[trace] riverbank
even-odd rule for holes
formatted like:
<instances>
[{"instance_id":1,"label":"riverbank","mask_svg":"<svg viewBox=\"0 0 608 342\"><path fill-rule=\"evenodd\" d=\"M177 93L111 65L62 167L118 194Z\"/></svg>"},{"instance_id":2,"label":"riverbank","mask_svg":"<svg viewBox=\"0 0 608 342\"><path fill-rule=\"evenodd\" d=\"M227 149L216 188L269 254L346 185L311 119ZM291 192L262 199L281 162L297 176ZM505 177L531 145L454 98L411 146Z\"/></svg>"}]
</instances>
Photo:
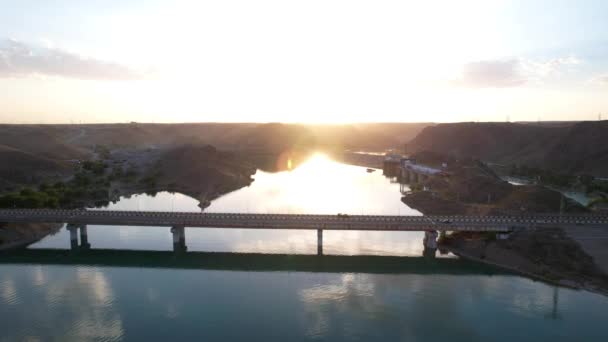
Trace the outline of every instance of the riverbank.
<instances>
[{"instance_id":1,"label":"riverbank","mask_svg":"<svg viewBox=\"0 0 608 342\"><path fill-rule=\"evenodd\" d=\"M0 251L22 248L34 243L51 234L57 233L62 226L62 224L32 223L22 224L10 223L8 224L0 224Z\"/></svg>"},{"instance_id":2,"label":"riverbank","mask_svg":"<svg viewBox=\"0 0 608 342\"><path fill-rule=\"evenodd\" d=\"M0 207L9 208L65 208L69 209L101 207L106 206L124 196L142 193L154 194L161 191L179 192L197 199L201 209L207 208L213 199L251 184L256 168L249 163L243 161L234 153L219 151L208 145L185 145L167 149L119 150L99 153L99 159L80 162L70 179L63 181L56 180L54 184L45 183L32 187L24 187L19 190L0 195ZM14 248L28 245L53 232L53 228L42 225L5 225L4 235L0 234L0 248L5 245Z\"/></svg>"},{"instance_id":3,"label":"riverbank","mask_svg":"<svg viewBox=\"0 0 608 342\"><path fill-rule=\"evenodd\" d=\"M440 246L463 258L492 265L513 271L529 277L552 283L558 285L578 289L583 289L603 294L608 296L608 276L586 252L560 228L545 228L539 229L513 232L507 240L497 240L490 234L463 232L453 233L440 241Z\"/></svg>"},{"instance_id":4,"label":"riverbank","mask_svg":"<svg viewBox=\"0 0 608 342\"><path fill-rule=\"evenodd\" d=\"M598 292L608 295L608 254L603 251L608 249L608 232L603 240L598 241L597 234L581 234L587 227L577 227L576 231L556 227L512 232L506 240L497 240L494 234L471 233L463 232L453 233L446 238L439 241L440 248L444 248L461 257L498 266L535 278L565 286ZM564 197L559 192L537 185L513 185L503 180L495 173L481 162L474 160L462 160L457 162L452 160L448 172L448 176L430 178L420 184L428 191L412 191L401 198L403 203L428 215L501 215L567 212L584 212L589 210L579 204ZM422 153L420 159L424 160Z\"/></svg>"}]
</instances>

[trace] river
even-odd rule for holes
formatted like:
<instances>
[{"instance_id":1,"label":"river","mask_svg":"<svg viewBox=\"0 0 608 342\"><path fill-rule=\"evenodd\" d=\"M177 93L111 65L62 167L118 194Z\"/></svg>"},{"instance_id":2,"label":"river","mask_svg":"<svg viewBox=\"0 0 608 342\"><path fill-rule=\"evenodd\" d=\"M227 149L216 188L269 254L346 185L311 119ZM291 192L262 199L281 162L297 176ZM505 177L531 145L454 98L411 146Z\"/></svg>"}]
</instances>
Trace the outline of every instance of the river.
<instances>
[{"instance_id":1,"label":"river","mask_svg":"<svg viewBox=\"0 0 608 342\"><path fill-rule=\"evenodd\" d=\"M423 257L422 232L349 232L329 231L324 233L324 259L316 258L316 232L186 228L189 261L162 262L173 259L171 235L168 228L89 226L89 241L98 257L81 262L69 256L69 239L65 229L31 246L27 253L41 253L39 258L17 263L6 261L0 264L0 341L92 340L117 341L183 340L318 341L385 340L431 341L542 340L560 341L605 339L608 335L604 322L608 299L600 295L557 287L438 254L436 259ZM295 169L274 173L258 171L251 185L218 198L205 211L217 212L420 215L400 201L399 185L382 176L381 170L369 174L365 168L338 163L316 154ZM101 209L188 211L200 211L197 201L184 195L163 192L155 195L135 195Z\"/></svg>"}]
</instances>

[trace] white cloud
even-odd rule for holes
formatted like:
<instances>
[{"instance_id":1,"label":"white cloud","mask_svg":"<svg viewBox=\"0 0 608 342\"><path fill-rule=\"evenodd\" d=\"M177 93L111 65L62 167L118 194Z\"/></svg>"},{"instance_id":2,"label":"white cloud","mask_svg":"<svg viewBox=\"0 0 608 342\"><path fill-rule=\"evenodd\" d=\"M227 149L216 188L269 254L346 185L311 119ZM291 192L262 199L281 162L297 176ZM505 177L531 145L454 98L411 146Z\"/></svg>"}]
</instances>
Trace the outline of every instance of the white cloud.
<instances>
[{"instance_id":1,"label":"white cloud","mask_svg":"<svg viewBox=\"0 0 608 342\"><path fill-rule=\"evenodd\" d=\"M589 83L596 85L608 86L608 74L603 74L592 78Z\"/></svg>"},{"instance_id":2,"label":"white cloud","mask_svg":"<svg viewBox=\"0 0 608 342\"><path fill-rule=\"evenodd\" d=\"M527 81L523 73L519 60L515 59L510 59L506 60L501 60L481 61L469 63L464 65L460 78L453 81L455 85L474 88L493 88L512 87L522 85Z\"/></svg>"},{"instance_id":3,"label":"white cloud","mask_svg":"<svg viewBox=\"0 0 608 342\"><path fill-rule=\"evenodd\" d=\"M563 57L540 61L529 59L524 59L520 60L522 67L530 80L541 80L544 78L554 75L558 75L568 67L581 64L581 62L578 58L571 56Z\"/></svg>"},{"instance_id":4,"label":"white cloud","mask_svg":"<svg viewBox=\"0 0 608 342\"><path fill-rule=\"evenodd\" d=\"M465 64L462 69L460 77L452 81L452 84L460 86L475 88L493 88L516 87L532 81L539 82L549 77L558 75L563 71L565 67L577 65L581 63L579 59L572 56L543 60L538 60L518 58L499 60L490 60L473 62Z\"/></svg>"},{"instance_id":5,"label":"white cloud","mask_svg":"<svg viewBox=\"0 0 608 342\"><path fill-rule=\"evenodd\" d=\"M15 77L24 77L40 75L47 76L55 76L87 80L132 80L144 78L144 75L120 64L89 58L50 46L42 47L33 47L17 40L9 39L0 43L0 78Z\"/></svg>"}]
</instances>

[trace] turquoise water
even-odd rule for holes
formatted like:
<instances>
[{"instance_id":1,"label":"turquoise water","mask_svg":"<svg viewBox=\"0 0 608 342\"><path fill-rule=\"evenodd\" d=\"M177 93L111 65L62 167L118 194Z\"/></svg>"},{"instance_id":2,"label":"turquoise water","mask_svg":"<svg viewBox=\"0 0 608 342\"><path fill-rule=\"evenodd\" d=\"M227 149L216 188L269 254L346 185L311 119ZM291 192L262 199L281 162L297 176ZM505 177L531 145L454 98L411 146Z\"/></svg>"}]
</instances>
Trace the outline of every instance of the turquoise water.
<instances>
[{"instance_id":1,"label":"turquoise water","mask_svg":"<svg viewBox=\"0 0 608 342\"><path fill-rule=\"evenodd\" d=\"M351 340L464 341L511 340L602 341L608 332L604 323L608 302L605 297L588 293L562 289L557 290L558 300L554 307L554 288L515 276L436 275L213 271L70 266L2 265L0 269L0 316L2 320L2 341L33 340L127 340L142 341L149 340L282 341L303 340L346 341Z\"/></svg>"},{"instance_id":2,"label":"turquoise water","mask_svg":"<svg viewBox=\"0 0 608 342\"><path fill-rule=\"evenodd\" d=\"M605 317L608 312L608 298L587 292L558 288L491 268L458 260L451 256L423 256L421 233L392 232L325 232L323 257L316 257L316 233L309 231L276 232L260 230L186 229L188 252L185 256L173 255L170 230L163 228L89 226L89 238L93 251L79 254L69 252L69 239L64 229L29 248L0 261L0 341L151 341L234 341L355 341L514 341L604 341L608 336ZM258 172L252 185L221 197L212 203L207 211L420 214L400 203L399 185L392 183L378 172L368 173L362 168L335 163L322 158L316 158L293 171L274 173ZM120 199L111 209L198 211L197 201L179 194L160 193L156 197L141 195Z\"/></svg>"}]
</instances>

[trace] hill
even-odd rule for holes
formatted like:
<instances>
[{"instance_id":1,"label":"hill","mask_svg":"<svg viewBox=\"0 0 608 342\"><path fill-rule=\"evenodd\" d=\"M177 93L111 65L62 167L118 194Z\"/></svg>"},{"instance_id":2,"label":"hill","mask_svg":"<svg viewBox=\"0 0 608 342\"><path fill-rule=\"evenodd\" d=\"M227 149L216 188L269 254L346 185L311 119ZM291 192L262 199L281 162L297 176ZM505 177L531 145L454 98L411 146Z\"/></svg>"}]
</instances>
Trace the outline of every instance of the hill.
<instances>
[{"instance_id":1,"label":"hill","mask_svg":"<svg viewBox=\"0 0 608 342\"><path fill-rule=\"evenodd\" d=\"M126 124L45 125L0 125L0 144L36 154L44 153L46 157L67 159L80 157L95 146L102 145L115 148L120 147L139 147L166 145L201 144L210 144L221 149L267 149L271 150L296 146L316 147L321 146L369 149L380 149L397 147L415 137L427 124L382 123L331 125L317 125L270 123L193 123L171 124L132 123Z\"/></svg>"},{"instance_id":2,"label":"hill","mask_svg":"<svg viewBox=\"0 0 608 342\"><path fill-rule=\"evenodd\" d=\"M587 173L599 176L608 174L608 146L602 142L602 137L608 136L608 120L599 122L581 122L568 125L539 125L516 123L451 123L425 127L407 146L408 152L430 151L445 154L457 158L471 157L494 163L511 165L516 164L555 170L561 172L579 174Z\"/></svg>"},{"instance_id":3,"label":"hill","mask_svg":"<svg viewBox=\"0 0 608 342\"><path fill-rule=\"evenodd\" d=\"M426 214L449 215L463 214L480 215L506 215L526 213L553 213L558 212L562 209L569 212L578 212L586 210L576 203L562 196L559 192L537 185L528 185L516 186L504 181L495 173L483 163L477 160L468 158L463 158L456 161L450 161L445 175L424 180L419 184L414 184L414 191L405 195L402 199L406 204ZM434 152L414 153L413 157L418 161L424 162L441 158ZM422 187L426 188L430 191L415 191Z\"/></svg>"},{"instance_id":4,"label":"hill","mask_svg":"<svg viewBox=\"0 0 608 342\"><path fill-rule=\"evenodd\" d=\"M71 143L66 137L73 128L66 129L65 126L45 125L0 125L0 145L6 146L32 155L49 159L62 160L68 160L85 158L89 151Z\"/></svg>"},{"instance_id":5,"label":"hill","mask_svg":"<svg viewBox=\"0 0 608 342\"><path fill-rule=\"evenodd\" d=\"M17 184L24 184L37 183L49 179L55 179L67 176L73 171L76 160L84 159L91 153L86 150L70 145L63 137L65 133L61 127L55 126L48 127L44 125L0 125L0 191L14 188Z\"/></svg>"},{"instance_id":6,"label":"hill","mask_svg":"<svg viewBox=\"0 0 608 342\"><path fill-rule=\"evenodd\" d=\"M201 206L205 206L213 199L221 195L248 185L252 182L251 176L255 173L255 168L251 165L242 161L235 154L219 151L211 146L186 145L169 149L160 155L155 167L148 171L148 182L152 182L155 189L164 189L182 192L196 198L201 202Z\"/></svg>"},{"instance_id":7,"label":"hill","mask_svg":"<svg viewBox=\"0 0 608 342\"><path fill-rule=\"evenodd\" d=\"M576 173L588 173L598 175L608 175L608 121L602 121L600 122L582 122L571 127L560 138L548 151L545 155L543 162L556 168Z\"/></svg>"},{"instance_id":8,"label":"hill","mask_svg":"<svg viewBox=\"0 0 608 342\"><path fill-rule=\"evenodd\" d=\"M381 150L400 146L405 141L412 139L426 124L389 124L317 125L271 123L193 123L171 124L129 123L122 124L48 125L0 125L0 190L14 188L26 184L37 183L49 176L57 176L62 177L70 172L79 161L99 158L104 159L106 154L118 151L134 151L165 150L185 145L212 145L223 151L247 152L243 154L266 154L276 156L296 150L331 149Z\"/></svg>"},{"instance_id":9,"label":"hill","mask_svg":"<svg viewBox=\"0 0 608 342\"><path fill-rule=\"evenodd\" d=\"M0 191L14 188L15 184L37 183L49 178L54 178L66 176L71 173L73 166L68 162L51 159L19 150L5 145L0 145Z\"/></svg>"}]
</instances>

